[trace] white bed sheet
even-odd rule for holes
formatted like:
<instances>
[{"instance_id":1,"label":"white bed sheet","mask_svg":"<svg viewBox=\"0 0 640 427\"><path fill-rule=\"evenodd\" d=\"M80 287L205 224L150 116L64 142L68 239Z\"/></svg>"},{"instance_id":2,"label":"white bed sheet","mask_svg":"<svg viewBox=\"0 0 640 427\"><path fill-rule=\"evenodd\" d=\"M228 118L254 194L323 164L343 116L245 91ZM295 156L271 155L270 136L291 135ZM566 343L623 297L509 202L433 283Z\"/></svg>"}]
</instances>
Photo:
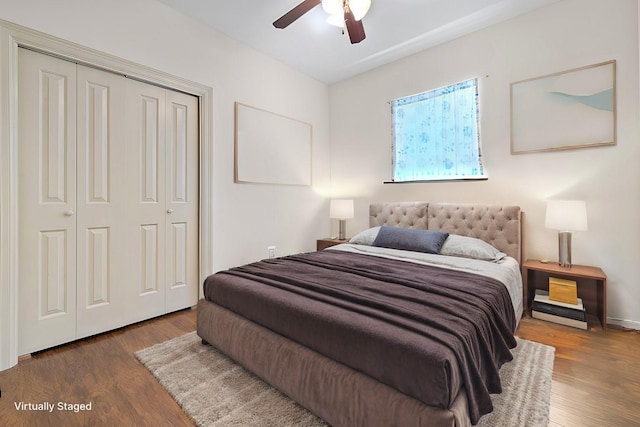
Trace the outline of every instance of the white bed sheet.
<instances>
[{"instance_id":1,"label":"white bed sheet","mask_svg":"<svg viewBox=\"0 0 640 427\"><path fill-rule=\"evenodd\" d=\"M515 311L517 324L518 324L523 312L523 287L520 267L516 259L508 256L499 262L492 262L467 258L457 257L378 247L346 243L329 247L324 250L337 250L406 261L426 265L435 265L443 268L471 272L498 280L507 288Z\"/></svg>"}]
</instances>

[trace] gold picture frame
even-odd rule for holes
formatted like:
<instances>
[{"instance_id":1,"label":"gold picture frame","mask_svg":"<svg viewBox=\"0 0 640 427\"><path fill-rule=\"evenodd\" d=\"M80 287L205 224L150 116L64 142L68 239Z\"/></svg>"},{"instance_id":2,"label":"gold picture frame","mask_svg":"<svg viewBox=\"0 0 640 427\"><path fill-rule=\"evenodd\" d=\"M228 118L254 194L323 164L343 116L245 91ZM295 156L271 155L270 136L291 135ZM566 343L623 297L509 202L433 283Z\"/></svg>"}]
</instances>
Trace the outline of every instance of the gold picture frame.
<instances>
[{"instance_id":1,"label":"gold picture frame","mask_svg":"<svg viewBox=\"0 0 640 427\"><path fill-rule=\"evenodd\" d=\"M573 149L598 146L616 145L616 60L611 60L595 64L534 78L513 82L510 86L511 108L511 153L516 154Z\"/></svg>"}]
</instances>

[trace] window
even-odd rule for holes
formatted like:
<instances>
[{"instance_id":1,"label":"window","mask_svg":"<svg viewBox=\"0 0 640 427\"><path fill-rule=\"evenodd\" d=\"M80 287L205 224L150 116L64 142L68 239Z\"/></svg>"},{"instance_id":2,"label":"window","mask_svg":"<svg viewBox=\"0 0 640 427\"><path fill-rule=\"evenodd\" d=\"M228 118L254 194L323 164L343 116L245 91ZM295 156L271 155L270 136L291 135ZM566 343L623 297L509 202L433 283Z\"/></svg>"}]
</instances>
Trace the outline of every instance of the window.
<instances>
[{"instance_id":1,"label":"window","mask_svg":"<svg viewBox=\"0 0 640 427\"><path fill-rule=\"evenodd\" d=\"M419 94L397 99L392 102L393 160L393 182L428 181L470 179L486 179L482 163L478 128L479 124L477 78Z\"/></svg>"}]
</instances>

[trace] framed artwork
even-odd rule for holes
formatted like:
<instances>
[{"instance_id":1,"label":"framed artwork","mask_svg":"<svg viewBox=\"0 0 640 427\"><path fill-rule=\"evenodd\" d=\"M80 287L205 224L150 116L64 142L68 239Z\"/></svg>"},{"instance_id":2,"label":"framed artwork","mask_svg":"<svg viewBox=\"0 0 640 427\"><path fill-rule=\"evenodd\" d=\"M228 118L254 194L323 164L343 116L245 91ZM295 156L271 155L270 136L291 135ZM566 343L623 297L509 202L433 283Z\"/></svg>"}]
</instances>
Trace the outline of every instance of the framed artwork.
<instances>
[{"instance_id":1,"label":"framed artwork","mask_svg":"<svg viewBox=\"0 0 640 427\"><path fill-rule=\"evenodd\" d=\"M312 128L311 124L268 111L235 102L235 156L234 179L235 183L253 183L310 186L311 182L312 148Z\"/></svg>"},{"instance_id":2,"label":"framed artwork","mask_svg":"<svg viewBox=\"0 0 640 427\"><path fill-rule=\"evenodd\" d=\"M616 145L616 61L605 62L512 83L511 88L511 153L515 154L609 145Z\"/></svg>"}]
</instances>

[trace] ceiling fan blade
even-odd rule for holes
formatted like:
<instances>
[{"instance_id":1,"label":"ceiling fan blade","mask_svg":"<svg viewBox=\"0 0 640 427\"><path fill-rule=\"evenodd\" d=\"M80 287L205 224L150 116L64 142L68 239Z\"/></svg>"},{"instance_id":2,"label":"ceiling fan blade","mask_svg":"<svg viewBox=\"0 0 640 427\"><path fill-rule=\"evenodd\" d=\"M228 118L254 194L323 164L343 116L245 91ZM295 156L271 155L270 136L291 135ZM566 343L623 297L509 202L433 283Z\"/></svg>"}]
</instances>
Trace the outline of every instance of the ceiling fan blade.
<instances>
[{"instance_id":1,"label":"ceiling fan blade","mask_svg":"<svg viewBox=\"0 0 640 427\"><path fill-rule=\"evenodd\" d=\"M302 16L310 10L321 3L321 0L305 0L299 4L274 22L273 23L274 27L281 29L285 28Z\"/></svg>"},{"instance_id":2,"label":"ceiling fan blade","mask_svg":"<svg viewBox=\"0 0 640 427\"><path fill-rule=\"evenodd\" d=\"M347 10L345 14L345 21L348 33L350 38L351 44L355 44L361 42L366 37L362 20L356 21L351 11Z\"/></svg>"}]
</instances>

